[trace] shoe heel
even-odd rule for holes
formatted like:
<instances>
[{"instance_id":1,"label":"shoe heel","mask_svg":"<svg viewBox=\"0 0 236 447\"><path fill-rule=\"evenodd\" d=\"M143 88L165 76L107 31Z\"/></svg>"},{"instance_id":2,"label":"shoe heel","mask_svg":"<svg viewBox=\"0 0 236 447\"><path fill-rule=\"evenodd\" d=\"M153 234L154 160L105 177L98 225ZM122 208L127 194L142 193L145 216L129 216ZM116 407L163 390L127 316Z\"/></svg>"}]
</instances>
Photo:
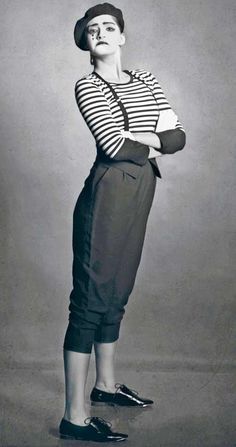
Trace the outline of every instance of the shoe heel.
<instances>
[{"instance_id":1,"label":"shoe heel","mask_svg":"<svg viewBox=\"0 0 236 447\"><path fill-rule=\"evenodd\" d=\"M60 438L63 439L74 440L75 438L75 437L68 435L64 434L60 434Z\"/></svg>"}]
</instances>

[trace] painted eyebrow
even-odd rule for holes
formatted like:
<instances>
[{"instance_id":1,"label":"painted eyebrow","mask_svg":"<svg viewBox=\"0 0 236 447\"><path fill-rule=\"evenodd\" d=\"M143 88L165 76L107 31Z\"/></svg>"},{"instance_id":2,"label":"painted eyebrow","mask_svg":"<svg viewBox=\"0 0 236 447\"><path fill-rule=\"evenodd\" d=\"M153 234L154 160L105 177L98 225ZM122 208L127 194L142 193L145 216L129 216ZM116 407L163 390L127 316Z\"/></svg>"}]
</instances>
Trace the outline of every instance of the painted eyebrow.
<instances>
[{"instance_id":1,"label":"painted eyebrow","mask_svg":"<svg viewBox=\"0 0 236 447\"><path fill-rule=\"evenodd\" d=\"M113 22L103 22L103 24L111 24L115 25L115 23ZM96 25L98 25L98 23L95 23L88 25L88 27Z\"/></svg>"}]
</instances>

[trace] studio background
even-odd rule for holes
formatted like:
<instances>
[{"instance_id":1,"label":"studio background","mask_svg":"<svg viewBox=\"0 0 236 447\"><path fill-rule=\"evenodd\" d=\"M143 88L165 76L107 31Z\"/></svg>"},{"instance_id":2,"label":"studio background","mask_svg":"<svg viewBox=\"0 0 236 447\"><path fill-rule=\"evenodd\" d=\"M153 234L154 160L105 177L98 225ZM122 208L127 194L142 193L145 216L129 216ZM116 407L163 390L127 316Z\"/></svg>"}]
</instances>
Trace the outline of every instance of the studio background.
<instances>
[{"instance_id":1,"label":"studio background","mask_svg":"<svg viewBox=\"0 0 236 447\"><path fill-rule=\"evenodd\" d=\"M235 33L236 8L234 0L207 0L203 1L175 0L163 1L117 0L114 4L124 12L126 43L122 50L123 69L144 68L155 75L186 131L187 141L184 149L174 155L159 157L158 162L163 178L157 181L156 193L149 219L142 257L135 284L122 324L118 352L118 364L133 364L142 373L145 364L150 371L185 369L208 371L209 376L235 368L234 335L236 275L235 114ZM38 367L58 370L63 384L62 346L68 319L69 296L72 285L72 215L75 203L96 155L95 141L80 113L74 97L74 85L79 78L93 70L88 53L78 49L73 42L73 25L95 1L57 0L1 0L1 221L1 280L2 284L1 365L6 369Z\"/></svg>"}]
</instances>

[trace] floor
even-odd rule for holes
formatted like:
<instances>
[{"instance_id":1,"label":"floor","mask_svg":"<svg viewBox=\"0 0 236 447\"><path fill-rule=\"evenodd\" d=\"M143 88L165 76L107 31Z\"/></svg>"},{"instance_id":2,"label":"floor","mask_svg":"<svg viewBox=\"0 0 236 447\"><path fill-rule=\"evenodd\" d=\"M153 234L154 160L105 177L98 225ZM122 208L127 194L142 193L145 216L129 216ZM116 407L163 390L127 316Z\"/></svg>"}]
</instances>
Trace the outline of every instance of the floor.
<instances>
[{"instance_id":1,"label":"floor","mask_svg":"<svg viewBox=\"0 0 236 447\"><path fill-rule=\"evenodd\" d=\"M181 370L149 368L145 364L145 369L131 364L117 367L117 380L138 391L140 395L152 398L155 402L154 406L145 409L102 407L92 407L91 414L102 417L112 423L112 427L119 431L128 433L129 437L122 445L136 447L236 447L236 401L235 397L236 381L235 369L228 367L217 371L186 368ZM64 400L63 364L52 367L35 365L1 370L1 387L3 391L1 398L1 424L0 447L21 447L25 446L36 447L63 447L101 445L93 442L61 440L58 435L58 425L63 412ZM94 363L92 359L90 366L87 388L87 397L94 383Z\"/></svg>"}]
</instances>

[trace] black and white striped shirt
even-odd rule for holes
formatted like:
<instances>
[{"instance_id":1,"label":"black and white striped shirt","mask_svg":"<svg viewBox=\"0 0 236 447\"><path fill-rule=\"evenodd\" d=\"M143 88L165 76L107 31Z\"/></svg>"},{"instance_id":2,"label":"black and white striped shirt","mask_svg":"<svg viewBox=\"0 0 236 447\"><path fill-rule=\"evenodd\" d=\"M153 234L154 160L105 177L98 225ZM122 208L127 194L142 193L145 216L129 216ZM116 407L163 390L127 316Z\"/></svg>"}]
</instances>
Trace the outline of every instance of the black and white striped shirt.
<instances>
[{"instance_id":1,"label":"black and white striped shirt","mask_svg":"<svg viewBox=\"0 0 236 447\"><path fill-rule=\"evenodd\" d=\"M117 158L119 151L124 147L126 138L122 135L121 131L124 130L124 117L117 101L106 83L92 72L77 81L75 87L75 94L77 103L80 111L101 150L110 158ZM121 100L127 112L129 120L129 132L155 132L157 127L158 121L161 113L171 108L157 80L153 74L143 69L129 70L130 75L130 79L126 84L121 84L109 82ZM175 128L184 131L183 127L177 117Z\"/></svg>"}]
</instances>

